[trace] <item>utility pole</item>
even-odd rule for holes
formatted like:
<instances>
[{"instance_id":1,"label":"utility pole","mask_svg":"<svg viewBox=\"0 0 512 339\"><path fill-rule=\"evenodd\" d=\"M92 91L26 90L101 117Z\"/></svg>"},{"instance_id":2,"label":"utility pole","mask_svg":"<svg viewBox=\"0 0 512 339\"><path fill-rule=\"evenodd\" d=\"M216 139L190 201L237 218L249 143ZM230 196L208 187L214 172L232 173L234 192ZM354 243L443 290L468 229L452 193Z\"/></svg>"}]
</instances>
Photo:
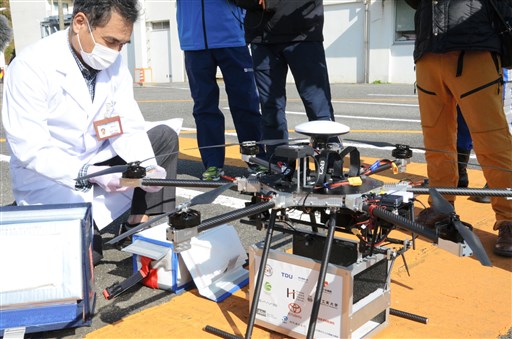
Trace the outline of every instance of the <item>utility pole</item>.
<instances>
[{"instance_id":1,"label":"utility pole","mask_svg":"<svg viewBox=\"0 0 512 339\"><path fill-rule=\"evenodd\" d=\"M65 28L63 12L63 7L62 0L58 0L58 10L59 26L59 30L64 30Z\"/></svg>"}]
</instances>

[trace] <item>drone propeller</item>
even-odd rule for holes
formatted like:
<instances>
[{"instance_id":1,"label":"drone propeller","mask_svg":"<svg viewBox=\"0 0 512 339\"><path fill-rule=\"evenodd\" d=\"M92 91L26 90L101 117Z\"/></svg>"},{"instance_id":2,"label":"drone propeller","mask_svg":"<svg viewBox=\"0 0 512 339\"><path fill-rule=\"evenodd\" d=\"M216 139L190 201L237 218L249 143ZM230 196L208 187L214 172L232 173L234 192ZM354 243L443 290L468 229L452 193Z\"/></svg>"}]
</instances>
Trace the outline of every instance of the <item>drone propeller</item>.
<instances>
[{"instance_id":1,"label":"drone propeller","mask_svg":"<svg viewBox=\"0 0 512 339\"><path fill-rule=\"evenodd\" d=\"M136 164L134 163L129 163L131 164L115 165L110 167L106 169L100 171L76 178L75 180L79 181L80 180L86 180L91 178L108 174L117 173L121 173L127 171L130 166Z\"/></svg>"},{"instance_id":2,"label":"drone propeller","mask_svg":"<svg viewBox=\"0 0 512 339\"><path fill-rule=\"evenodd\" d=\"M467 243L483 266L493 266L479 238L466 226L457 218L451 218L454 225L457 231ZM436 211L442 214L446 214L448 216L455 215L455 211L453 206L434 188L430 188L429 190L432 201L432 208Z\"/></svg>"},{"instance_id":3,"label":"drone propeller","mask_svg":"<svg viewBox=\"0 0 512 339\"><path fill-rule=\"evenodd\" d=\"M380 147L396 147L397 145L396 143L392 143L381 141L367 141L361 140L349 139L343 138L343 142L344 141L359 143L366 144L371 146ZM411 146L409 147L415 149L420 150L427 151L427 149L422 147Z\"/></svg>"},{"instance_id":4,"label":"drone propeller","mask_svg":"<svg viewBox=\"0 0 512 339\"><path fill-rule=\"evenodd\" d=\"M305 141L305 139L303 138L297 138L293 139L269 139L258 141L246 141L239 143L218 144L216 145L204 146L186 149L184 150L190 150L216 148L224 147L239 146L263 145L272 146L282 144L292 143L296 141Z\"/></svg>"},{"instance_id":5,"label":"drone propeller","mask_svg":"<svg viewBox=\"0 0 512 339\"><path fill-rule=\"evenodd\" d=\"M180 204L174 211L165 213L154 218L146 222L132 228L107 242L107 244L111 245L116 243L135 233L136 233L150 226L154 223L168 216L185 210L194 205L209 204L213 202L218 196L231 187L235 184L231 182L224 185L216 188L210 191L197 195L187 202Z\"/></svg>"},{"instance_id":6,"label":"drone propeller","mask_svg":"<svg viewBox=\"0 0 512 339\"><path fill-rule=\"evenodd\" d=\"M122 173L127 171L132 167L135 171L140 164L148 160L155 158L177 154L179 153L179 151L175 152L157 155L157 156L148 158L141 161L136 161L125 164L112 166L109 168L100 171L75 178L76 181L82 180L86 180L91 178L103 175L115 173ZM276 145L296 142L299 141L306 142L304 138L297 138L293 139L269 139L258 141L246 141L241 143L237 143L223 144L207 146L185 149L185 151L190 150L204 149L213 148L223 147L251 145L267 145L271 146Z\"/></svg>"}]
</instances>

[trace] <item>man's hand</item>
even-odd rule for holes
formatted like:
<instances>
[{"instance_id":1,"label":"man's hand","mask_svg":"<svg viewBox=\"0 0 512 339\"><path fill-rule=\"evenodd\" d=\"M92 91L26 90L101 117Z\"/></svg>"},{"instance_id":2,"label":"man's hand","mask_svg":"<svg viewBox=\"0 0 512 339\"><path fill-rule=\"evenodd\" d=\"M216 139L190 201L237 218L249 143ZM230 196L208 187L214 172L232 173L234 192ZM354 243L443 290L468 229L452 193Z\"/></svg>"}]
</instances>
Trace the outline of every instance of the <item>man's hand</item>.
<instances>
[{"instance_id":1,"label":"man's hand","mask_svg":"<svg viewBox=\"0 0 512 339\"><path fill-rule=\"evenodd\" d=\"M266 9L265 6L265 0L259 0L259 2L258 2L261 7L265 10Z\"/></svg>"},{"instance_id":2,"label":"man's hand","mask_svg":"<svg viewBox=\"0 0 512 339\"><path fill-rule=\"evenodd\" d=\"M167 174L165 169L157 165L153 166L151 166L147 168L146 169L146 177L144 178L157 179L165 179ZM146 186L142 185L141 188L145 191L151 193L157 192L161 190L163 186Z\"/></svg>"},{"instance_id":3,"label":"man's hand","mask_svg":"<svg viewBox=\"0 0 512 339\"><path fill-rule=\"evenodd\" d=\"M110 173L112 174L107 174L90 178L89 182L96 184L103 188L107 192L123 192L129 189L126 187L120 185L120 181L122 174L120 173ZM110 168L109 166L93 166L88 167L87 173L88 175Z\"/></svg>"}]
</instances>

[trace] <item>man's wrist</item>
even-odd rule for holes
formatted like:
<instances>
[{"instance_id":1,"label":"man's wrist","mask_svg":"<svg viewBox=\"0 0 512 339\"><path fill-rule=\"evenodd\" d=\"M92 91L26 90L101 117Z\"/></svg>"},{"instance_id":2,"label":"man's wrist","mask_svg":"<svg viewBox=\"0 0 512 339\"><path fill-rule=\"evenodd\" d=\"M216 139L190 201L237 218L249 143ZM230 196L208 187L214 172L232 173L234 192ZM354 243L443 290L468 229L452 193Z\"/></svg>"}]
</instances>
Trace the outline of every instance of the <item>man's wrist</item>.
<instances>
[{"instance_id":1,"label":"man's wrist","mask_svg":"<svg viewBox=\"0 0 512 339\"><path fill-rule=\"evenodd\" d=\"M86 192L90 190L92 186L92 183L87 179L78 179L75 184L75 190L79 191ZM77 179L78 178L79 178L83 177L87 175L87 172L90 165L89 164L85 164L79 171Z\"/></svg>"}]
</instances>

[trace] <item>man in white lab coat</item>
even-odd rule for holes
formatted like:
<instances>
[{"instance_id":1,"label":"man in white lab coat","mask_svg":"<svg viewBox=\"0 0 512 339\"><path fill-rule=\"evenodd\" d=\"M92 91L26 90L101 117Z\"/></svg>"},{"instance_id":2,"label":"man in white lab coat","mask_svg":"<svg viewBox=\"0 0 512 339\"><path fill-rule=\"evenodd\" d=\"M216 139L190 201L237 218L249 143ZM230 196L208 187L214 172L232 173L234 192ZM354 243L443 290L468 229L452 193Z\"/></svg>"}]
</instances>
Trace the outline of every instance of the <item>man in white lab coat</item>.
<instances>
[{"instance_id":1,"label":"man in white lab coat","mask_svg":"<svg viewBox=\"0 0 512 339\"><path fill-rule=\"evenodd\" d=\"M56 33L23 50L11 64L5 79L2 117L11 156L10 168L13 191L17 205L92 202L95 225L100 230L131 207L130 225L148 221L148 215L164 213L174 208L174 189L157 187L129 189L120 185L121 173L113 173L76 181L77 177L101 171L111 166L149 159L141 164L155 177L176 177L178 141L177 134L168 126L157 126L146 133L143 117L133 95L133 80L119 52L130 39L134 23L138 16L137 0L75 0L73 18L70 28ZM94 242L95 260L101 259L101 238L98 231Z\"/></svg>"}]
</instances>

